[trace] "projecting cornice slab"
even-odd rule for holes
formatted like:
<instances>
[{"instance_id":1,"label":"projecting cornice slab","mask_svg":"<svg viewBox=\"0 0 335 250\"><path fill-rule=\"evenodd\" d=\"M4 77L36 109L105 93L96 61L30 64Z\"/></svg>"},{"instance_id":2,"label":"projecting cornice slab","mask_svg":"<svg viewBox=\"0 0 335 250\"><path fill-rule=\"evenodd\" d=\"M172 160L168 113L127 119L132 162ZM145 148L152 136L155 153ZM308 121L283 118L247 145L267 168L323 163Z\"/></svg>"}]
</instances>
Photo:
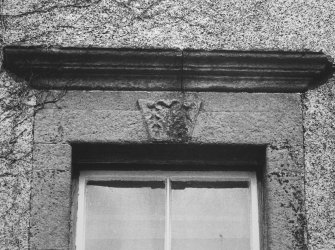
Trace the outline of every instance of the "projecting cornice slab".
<instances>
[{"instance_id":1,"label":"projecting cornice slab","mask_svg":"<svg viewBox=\"0 0 335 250\"><path fill-rule=\"evenodd\" d=\"M167 90L186 91L265 92L303 92L325 82L333 73L333 64L324 53L304 52L218 51L175 50L125 49L83 48L49 48L27 47L5 47L4 52L4 68L30 81L31 85L36 88L57 89L77 89L126 90Z\"/></svg>"}]
</instances>

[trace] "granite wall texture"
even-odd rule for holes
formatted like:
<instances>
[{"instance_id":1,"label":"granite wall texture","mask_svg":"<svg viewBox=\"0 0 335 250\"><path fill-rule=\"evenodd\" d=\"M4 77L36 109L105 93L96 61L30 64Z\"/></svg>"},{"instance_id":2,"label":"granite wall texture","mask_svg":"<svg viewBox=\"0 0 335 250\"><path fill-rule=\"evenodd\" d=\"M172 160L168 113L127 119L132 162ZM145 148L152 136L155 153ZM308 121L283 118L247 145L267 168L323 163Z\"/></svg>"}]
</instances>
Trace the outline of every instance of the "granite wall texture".
<instances>
[{"instance_id":1,"label":"granite wall texture","mask_svg":"<svg viewBox=\"0 0 335 250\"><path fill-rule=\"evenodd\" d=\"M27 249L28 245L29 214L30 204L30 185L32 165L32 140L33 110L29 104L30 101L29 92L24 82L16 81L1 71L0 76L0 172L0 249Z\"/></svg>"},{"instance_id":2,"label":"granite wall texture","mask_svg":"<svg viewBox=\"0 0 335 250\"><path fill-rule=\"evenodd\" d=\"M174 0L106 0L0 0L1 22L0 46L9 45L74 46L173 48L264 50L321 51L335 58L335 6L333 0L316 1L312 0L232 0L223 1L191 0L180 1ZM0 140L1 144L0 173L0 249L24 249L28 247L29 208L31 173L31 160L33 115L32 99L27 100L27 90L24 83L2 70L0 74L1 115ZM309 249L335 249L335 221L334 182L335 172L333 168L335 151L334 136L334 78L319 88L302 95L304 123L306 205L308 218ZM7 104L18 100L25 100L13 106ZM18 125L13 127L14 119ZM5 152L12 152L9 157Z\"/></svg>"}]
</instances>

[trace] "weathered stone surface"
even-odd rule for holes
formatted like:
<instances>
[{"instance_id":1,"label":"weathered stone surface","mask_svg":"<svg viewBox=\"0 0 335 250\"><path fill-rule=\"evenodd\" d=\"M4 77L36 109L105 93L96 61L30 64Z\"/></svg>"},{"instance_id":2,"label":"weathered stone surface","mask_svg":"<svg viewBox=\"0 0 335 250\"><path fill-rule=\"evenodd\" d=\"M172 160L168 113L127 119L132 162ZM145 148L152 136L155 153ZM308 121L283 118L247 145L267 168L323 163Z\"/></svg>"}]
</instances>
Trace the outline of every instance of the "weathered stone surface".
<instances>
[{"instance_id":1,"label":"weathered stone surface","mask_svg":"<svg viewBox=\"0 0 335 250\"><path fill-rule=\"evenodd\" d=\"M68 144L34 144L33 158L34 170L64 170L71 171L71 146Z\"/></svg>"},{"instance_id":2,"label":"weathered stone surface","mask_svg":"<svg viewBox=\"0 0 335 250\"><path fill-rule=\"evenodd\" d=\"M188 92L185 96L186 100L189 99L199 99L203 101L202 110L210 112L221 111L244 112L250 111L254 112L258 111L277 112L283 112L296 110L297 113L302 111L297 107L301 107L301 99L300 94L272 93L226 93L208 92L196 93Z\"/></svg>"},{"instance_id":3,"label":"weathered stone surface","mask_svg":"<svg viewBox=\"0 0 335 250\"><path fill-rule=\"evenodd\" d=\"M307 249L307 237L306 239L307 227L305 208L304 181L304 153L302 144L296 145L285 142L267 146L267 163L264 172L264 203L266 211L265 220L269 221L268 226L269 230L264 232L267 236L269 246L277 245L276 249Z\"/></svg>"},{"instance_id":4,"label":"weathered stone surface","mask_svg":"<svg viewBox=\"0 0 335 250\"><path fill-rule=\"evenodd\" d=\"M56 103L46 104L44 108L51 109L65 109L88 110L138 110L137 99L151 99L155 100L164 99L170 99L185 98L186 101L198 100L203 102L201 109L205 111L278 111L289 111L297 108L297 106L301 106L301 98L300 94L272 93L226 93L204 92L200 93L190 92L183 93L177 92L169 92L123 91L67 91L65 95ZM59 95L62 91L51 91L55 95Z\"/></svg>"},{"instance_id":5,"label":"weathered stone surface","mask_svg":"<svg viewBox=\"0 0 335 250\"><path fill-rule=\"evenodd\" d=\"M268 181L270 182L264 184L265 191L264 198L264 202L263 206L266 211L264 218L266 227L264 231L265 236L264 239L267 245L266 249L305 249L305 234L306 224L300 222L300 212L303 212L304 207L302 195L297 200L296 190L302 194L303 187L303 178L297 179L282 177L277 178L273 177Z\"/></svg>"},{"instance_id":6,"label":"weathered stone surface","mask_svg":"<svg viewBox=\"0 0 335 250\"><path fill-rule=\"evenodd\" d=\"M139 111L125 111L101 110L97 111L93 110L89 111L79 110L43 110L36 115L35 129L34 138L37 143L49 143L68 142L73 141L77 142L81 141L86 142L118 142L127 141L138 142L147 140L148 136L145 129L141 114Z\"/></svg>"},{"instance_id":7,"label":"weathered stone surface","mask_svg":"<svg viewBox=\"0 0 335 250\"><path fill-rule=\"evenodd\" d=\"M311 91L307 94L304 102L305 106L304 118L305 136L305 149L306 153L305 157L306 171L306 203L308 219L309 239L310 249L335 249L335 201L335 181L334 183L335 175L334 165L335 159L335 143L334 139L335 129L335 100L334 96L335 92L334 83L334 78L331 82L319 89Z\"/></svg>"},{"instance_id":8,"label":"weathered stone surface","mask_svg":"<svg viewBox=\"0 0 335 250\"><path fill-rule=\"evenodd\" d=\"M303 140L303 135L301 114L294 112L203 112L199 114L194 130L193 136L193 140L197 142L216 143L240 143L263 144L273 143L274 144L289 140L289 144L302 144Z\"/></svg>"},{"instance_id":9,"label":"weathered stone surface","mask_svg":"<svg viewBox=\"0 0 335 250\"><path fill-rule=\"evenodd\" d=\"M29 248L29 236L30 192L31 188L30 186L32 163L32 146L33 110L26 102L27 92L26 85L2 71L0 71L0 249L20 250ZM0 38L0 48L2 47Z\"/></svg>"},{"instance_id":10,"label":"weathered stone surface","mask_svg":"<svg viewBox=\"0 0 335 250\"><path fill-rule=\"evenodd\" d=\"M269 167L264 174L269 174L269 172L281 171L282 172L289 172L289 176L293 178L300 177L304 176L304 172L305 170L303 165L304 161L304 157L303 144L297 143L299 144L291 144L286 141L281 142L283 143L278 143L268 146L268 150L267 152L268 156L267 163Z\"/></svg>"},{"instance_id":11,"label":"weathered stone surface","mask_svg":"<svg viewBox=\"0 0 335 250\"><path fill-rule=\"evenodd\" d=\"M25 173L27 174L13 175L9 173L0 176L0 245L1 249L28 249L28 237L30 213L29 209L30 207L30 172ZM1 167L6 167L6 165L1 165Z\"/></svg>"},{"instance_id":12,"label":"weathered stone surface","mask_svg":"<svg viewBox=\"0 0 335 250\"><path fill-rule=\"evenodd\" d=\"M179 92L158 92L136 91L71 91L67 91L63 98L62 98L56 103L46 104L44 108L51 109L65 109L88 110L124 110L137 111L139 110L138 103L137 104L138 99L173 99L182 97L182 94ZM60 93L60 91L51 91L54 93Z\"/></svg>"},{"instance_id":13,"label":"weathered stone surface","mask_svg":"<svg viewBox=\"0 0 335 250\"><path fill-rule=\"evenodd\" d=\"M230 49L253 50L302 50L322 51L334 57L335 51L334 35L335 31L335 6L332 0L317 1L311 0L298 1L272 0L207 1L203 0L193 1L103 1L86 2L67 0L58 1L20 0L4 0L2 6L4 15L1 23L0 44L24 44L48 46L85 46L166 48ZM310 249L334 249L334 181L334 139L333 80L327 86L311 91L304 97L305 105L305 130L306 168L307 178L306 185ZM28 234L26 217L14 205L10 214L1 217L1 223L13 219L12 227L2 227L0 245L1 249L21 249L27 246ZM252 104L248 109L249 101L241 105L227 97L221 96L222 100L213 97L218 94L202 93L207 99L204 108L207 112L231 109L235 111L272 108L271 102ZM89 98L90 93L81 101L76 101L75 97L69 98L63 105L72 106L71 102L78 102L78 109L100 109L95 107L99 101L104 104L100 107L109 106L109 102L99 97L85 104L85 98ZM111 99L111 106L121 110L130 108L136 110L135 101L140 97L128 95L130 106L124 102L119 104L116 92ZM23 83L1 72L0 86L6 88ZM14 191L22 198L19 203L22 209L27 207L23 197L29 197L29 188ZM13 185L6 185L0 196L2 200L10 199ZM1 121L1 139L3 134L10 134L11 129ZM5 161L0 161L2 171L7 168ZM30 169L22 163L17 163L18 168ZM220 137L225 138L223 131L218 129ZM260 98L249 95L253 102ZM49 123L52 138L53 124ZM150 98L150 94L146 92L144 98ZM276 231L282 230L281 222ZM143 130L140 137L146 138ZM275 249L283 249L277 244ZM247 98L241 98L242 104ZM284 103L291 103L290 98ZM19 247L16 242L23 242ZM229 107L228 100L232 100ZM55 135L59 132L55 129ZM275 221L280 219L273 217Z\"/></svg>"},{"instance_id":14,"label":"weathered stone surface","mask_svg":"<svg viewBox=\"0 0 335 250\"><path fill-rule=\"evenodd\" d=\"M93 110L89 111L79 110L61 110L52 109L40 111L36 116L35 135L36 142L45 143L54 143L68 141L140 141L147 140L148 136L145 130L143 121L139 111L121 111ZM205 142L248 143L267 143L271 141L290 140L292 137L297 136L297 140L302 142L302 127L300 110L291 110L293 111L276 112L200 112L195 127L193 140ZM247 136L244 135L245 131L248 131Z\"/></svg>"},{"instance_id":15,"label":"weathered stone surface","mask_svg":"<svg viewBox=\"0 0 335 250\"><path fill-rule=\"evenodd\" d=\"M70 222L70 200L71 178L71 172L62 170L42 170L33 172L32 188L31 209L30 232L31 236L30 241L30 247L33 249L68 249L69 244Z\"/></svg>"},{"instance_id":16,"label":"weathered stone surface","mask_svg":"<svg viewBox=\"0 0 335 250\"><path fill-rule=\"evenodd\" d=\"M333 25L335 8L332 0L326 0L321 3L312 0L296 1L268 1L258 0L220 1L190 0L181 2L176 0L160 1L114 1L110 0L100 1L78 1L68 0L43 2L34 0L27 1L17 0L13 1L6 0L3 7L7 22L11 27L5 31L6 43L15 44L15 43L72 46L140 47L198 48L205 49L251 49L310 50L317 51L322 50L334 56L335 46L332 41L335 30Z\"/></svg>"}]
</instances>

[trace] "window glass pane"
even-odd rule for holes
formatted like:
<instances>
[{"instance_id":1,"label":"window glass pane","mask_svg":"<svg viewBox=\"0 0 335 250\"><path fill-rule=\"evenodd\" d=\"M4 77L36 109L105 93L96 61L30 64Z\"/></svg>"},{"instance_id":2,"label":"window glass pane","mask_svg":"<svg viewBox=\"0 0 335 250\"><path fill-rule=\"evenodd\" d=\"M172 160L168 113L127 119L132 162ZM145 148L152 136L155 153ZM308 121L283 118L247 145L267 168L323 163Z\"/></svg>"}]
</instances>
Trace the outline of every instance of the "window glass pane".
<instances>
[{"instance_id":1,"label":"window glass pane","mask_svg":"<svg viewBox=\"0 0 335 250\"><path fill-rule=\"evenodd\" d=\"M85 248L91 250L102 250L106 249L125 250L164 250L165 212L165 183L157 181L88 181L86 188L86 209L85 232Z\"/></svg>"},{"instance_id":2,"label":"window glass pane","mask_svg":"<svg viewBox=\"0 0 335 250\"><path fill-rule=\"evenodd\" d=\"M171 213L172 223L171 227L172 243L172 250L245 250L250 249L250 198L249 183L245 181L243 182L210 182L190 181L184 182L180 181L176 181L172 183L172 202Z\"/></svg>"}]
</instances>

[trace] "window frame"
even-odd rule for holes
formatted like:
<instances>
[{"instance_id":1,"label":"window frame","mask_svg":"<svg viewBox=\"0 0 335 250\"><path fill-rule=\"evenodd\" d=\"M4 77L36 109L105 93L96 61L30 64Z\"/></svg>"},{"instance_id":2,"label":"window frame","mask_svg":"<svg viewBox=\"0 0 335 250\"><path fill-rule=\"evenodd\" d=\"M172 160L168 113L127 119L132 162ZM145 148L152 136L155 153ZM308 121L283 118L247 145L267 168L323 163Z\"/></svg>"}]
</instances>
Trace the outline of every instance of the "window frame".
<instances>
[{"instance_id":1,"label":"window frame","mask_svg":"<svg viewBox=\"0 0 335 250\"><path fill-rule=\"evenodd\" d=\"M161 171L107 171L92 171L88 170L79 172L78 195L78 201L76 222L75 250L85 250L85 205L86 199L85 192L87 182L92 180L99 181L111 181L115 180L136 181L165 181L166 185L166 198L167 202L165 212L166 217L164 221L170 221L170 207L171 199L170 195L171 189L170 187L171 181L229 181L248 181L250 184L250 244L251 250L260 250L259 207L258 186L256 172L236 171ZM164 240L165 250L171 250L171 223L165 223L165 236Z\"/></svg>"}]
</instances>

